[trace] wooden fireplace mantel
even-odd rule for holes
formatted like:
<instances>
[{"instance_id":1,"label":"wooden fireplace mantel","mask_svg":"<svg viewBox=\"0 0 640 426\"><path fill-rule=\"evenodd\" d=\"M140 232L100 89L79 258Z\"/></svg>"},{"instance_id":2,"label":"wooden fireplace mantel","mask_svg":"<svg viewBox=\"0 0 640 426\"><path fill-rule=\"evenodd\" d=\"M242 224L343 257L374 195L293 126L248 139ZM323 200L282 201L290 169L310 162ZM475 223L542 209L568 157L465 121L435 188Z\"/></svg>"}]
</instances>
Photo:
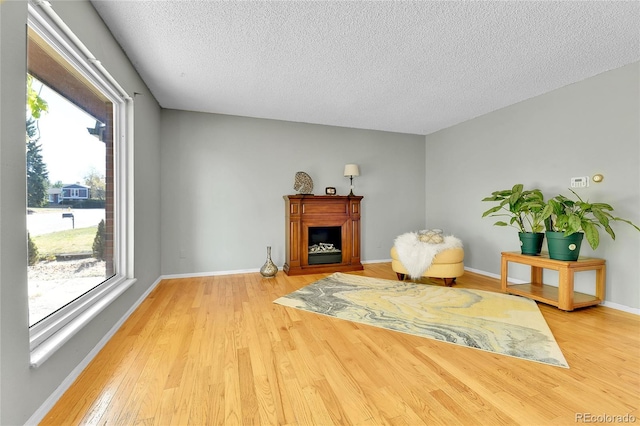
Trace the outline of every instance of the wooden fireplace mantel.
<instances>
[{"instance_id":1,"label":"wooden fireplace mantel","mask_svg":"<svg viewBox=\"0 0 640 426\"><path fill-rule=\"evenodd\" d=\"M360 258L361 210L361 204L362 196L346 196L296 195L284 195L286 220L285 263L282 270L288 275L297 275L330 272L339 272L363 270ZM320 264L309 264L309 227L341 227L341 248L342 254L340 263Z\"/></svg>"}]
</instances>

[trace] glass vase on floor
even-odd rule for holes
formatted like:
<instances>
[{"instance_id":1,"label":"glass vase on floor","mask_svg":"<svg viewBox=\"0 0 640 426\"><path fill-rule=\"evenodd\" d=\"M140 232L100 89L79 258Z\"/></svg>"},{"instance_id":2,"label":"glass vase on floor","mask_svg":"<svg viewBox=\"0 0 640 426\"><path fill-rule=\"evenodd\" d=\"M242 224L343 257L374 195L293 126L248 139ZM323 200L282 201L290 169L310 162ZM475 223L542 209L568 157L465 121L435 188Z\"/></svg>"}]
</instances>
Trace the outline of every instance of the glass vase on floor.
<instances>
[{"instance_id":1,"label":"glass vase on floor","mask_svg":"<svg viewBox=\"0 0 640 426\"><path fill-rule=\"evenodd\" d=\"M267 258L265 264L261 267L260 272L263 277L267 278L271 278L275 276L278 272L278 268L273 262L271 258L271 248L269 245L267 248Z\"/></svg>"}]
</instances>

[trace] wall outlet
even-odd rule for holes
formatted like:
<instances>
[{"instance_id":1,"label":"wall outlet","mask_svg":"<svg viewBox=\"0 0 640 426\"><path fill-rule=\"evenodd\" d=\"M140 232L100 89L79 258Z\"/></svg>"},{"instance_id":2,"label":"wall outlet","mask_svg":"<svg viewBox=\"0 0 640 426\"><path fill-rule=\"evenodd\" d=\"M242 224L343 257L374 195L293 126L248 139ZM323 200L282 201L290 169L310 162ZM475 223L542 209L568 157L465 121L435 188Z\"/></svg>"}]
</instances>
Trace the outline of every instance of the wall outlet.
<instances>
[{"instance_id":1,"label":"wall outlet","mask_svg":"<svg viewBox=\"0 0 640 426\"><path fill-rule=\"evenodd\" d=\"M184 249L180 249L179 252L179 258L181 259L185 259L186 257L186 250Z\"/></svg>"}]
</instances>

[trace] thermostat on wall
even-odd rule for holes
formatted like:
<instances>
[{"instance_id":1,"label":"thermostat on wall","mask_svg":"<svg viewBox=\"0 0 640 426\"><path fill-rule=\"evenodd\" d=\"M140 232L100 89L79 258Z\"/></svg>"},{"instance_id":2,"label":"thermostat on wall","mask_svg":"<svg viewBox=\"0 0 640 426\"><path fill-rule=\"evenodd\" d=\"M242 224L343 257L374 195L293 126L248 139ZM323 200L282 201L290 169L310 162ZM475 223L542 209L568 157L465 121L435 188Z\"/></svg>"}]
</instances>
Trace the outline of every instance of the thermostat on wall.
<instances>
[{"instance_id":1,"label":"thermostat on wall","mask_svg":"<svg viewBox=\"0 0 640 426\"><path fill-rule=\"evenodd\" d=\"M571 187L575 188L578 187L588 187L589 185L589 178L588 176L585 176L581 177L572 177L571 180Z\"/></svg>"}]
</instances>

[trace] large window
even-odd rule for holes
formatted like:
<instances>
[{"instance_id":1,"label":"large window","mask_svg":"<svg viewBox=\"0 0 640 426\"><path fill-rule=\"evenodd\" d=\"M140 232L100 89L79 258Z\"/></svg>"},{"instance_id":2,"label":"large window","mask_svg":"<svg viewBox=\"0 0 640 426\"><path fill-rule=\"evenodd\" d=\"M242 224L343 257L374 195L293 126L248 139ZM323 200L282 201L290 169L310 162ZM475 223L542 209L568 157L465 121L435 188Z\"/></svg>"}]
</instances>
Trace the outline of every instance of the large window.
<instances>
[{"instance_id":1,"label":"large window","mask_svg":"<svg viewBox=\"0 0 640 426\"><path fill-rule=\"evenodd\" d=\"M26 123L27 177L27 228L29 267L28 275L32 365L37 366L133 283L132 266L131 187L130 155L131 151L131 99L88 50L60 20L47 2L30 3L27 51L27 118Z\"/></svg>"},{"instance_id":2,"label":"large window","mask_svg":"<svg viewBox=\"0 0 640 426\"><path fill-rule=\"evenodd\" d=\"M37 65L52 57L39 47L45 41L29 30L28 55L31 73L28 77L29 90L36 92L42 103L46 102L46 110L41 113L27 109L27 225L30 241L28 280L29 292L29 325L34 325L102 283L113 275L113 190L112 132L106 131L96 137L88 132L99 122L104 129L113 125L100 120L109 121L107 111L113 110L112 103L93 94L90 83L77 78L73 81L87 90L89 95L75 103L39 80L45 78L58 88L60 79L54 67L46 67L43 72ZM92 105L105 105L100 118L91 115L83 104L87 97ZM110 188L102 195L98 188Z\"/></svg>"}]
</instances>

